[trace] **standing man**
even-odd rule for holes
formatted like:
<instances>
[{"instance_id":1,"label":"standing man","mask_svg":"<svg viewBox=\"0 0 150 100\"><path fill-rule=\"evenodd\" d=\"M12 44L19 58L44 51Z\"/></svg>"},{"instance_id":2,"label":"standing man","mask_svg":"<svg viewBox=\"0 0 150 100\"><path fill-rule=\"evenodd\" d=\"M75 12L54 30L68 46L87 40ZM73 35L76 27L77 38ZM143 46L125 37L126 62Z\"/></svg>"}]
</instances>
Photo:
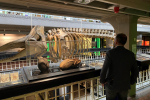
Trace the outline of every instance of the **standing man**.
<instances>
[{"instance_id":1,"label":"standing man","mask_svg":"<svg viewBox=\"0 0 150 100\"><path fill-rule=\"evenodd\" d=\"M106 55L105 61L103 67L101 71L100 78L100 83L101 83L103 87L105 83L106 89L106 100L115 100L115 97L118 96L119 100L127 100L127 97L128 91L131 87L129 86L132 85L135 83L139 72L138 73L138 69L136 61L134 54L130 51L124 48L124 46L127 40L127 36L126 35L121 33L117 35L114 42L115 46L115 48L108 51Z\"/></svg>"}]
</instances>

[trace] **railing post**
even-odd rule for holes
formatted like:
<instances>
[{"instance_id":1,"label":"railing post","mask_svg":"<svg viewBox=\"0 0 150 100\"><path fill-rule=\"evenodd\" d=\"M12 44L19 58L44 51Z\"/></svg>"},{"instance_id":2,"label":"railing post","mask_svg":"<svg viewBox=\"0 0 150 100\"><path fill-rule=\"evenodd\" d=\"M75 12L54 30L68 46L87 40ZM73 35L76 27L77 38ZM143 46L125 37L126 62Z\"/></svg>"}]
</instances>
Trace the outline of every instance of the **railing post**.
<instances>
[{"instance_id":1,"label":"railing post","mask_svg":"<svg viewBox=\"0 0 150 100\"><path fill-rule=\"evenodd\" d=\"M99 81L97 77L97 99L99 99Z\"/></svg>"},{"instance_id":2,"label":"railing post","mask_svg":"<svg viewBox=\"0 0 150 100\"><path fill-rule=\"evenodd\" d=\"M85 95L86 99L84 100L87 100L87 82L85 80Z\"/></svg>"},{"instance_id":3,"label":"railing post","mask_svg":"<svg viewBox=\"0 0 150 100\"><path fill-rule=\"evenodd\" d=\"M74 92L73 88L73 84L71 84L71 100L74 100L74 93L73 90Z\"/></svg>"},{"instance_id":4,"label":"railing post","mask_svg":"<svg viewBox=\"0 0 150 100\"><path fill-rule=\"evenodd\" d=\"M144 71L142 71L143 76L142 77L142 84L143 86L141 87L144 87Z\"/></svg>"},{"instance_id":5,"label":"railing post","mask_svg":"<svg viewBox=\"0 0 150 100\"><path fill-rule=\"evenodd\" d=\"M48 90L46 90L45 93L45 100L48 100Z\"/></svg>"},{"instance_id":6,"label":"railing post","mask_svg":"<svg viewBox=\"0 0 150 100\"><path fill-rule=\"evenodd\" d=\"M78 82L78 90L79 100L80 100L80 82Z\"/></svg>"},{"instance_id":7,"label":"railing post","mask_svg":"<svg viewBox=\"0 0 150 100\"><path fill-rule=\"evenodd\" d=\"M90 91L91 97L90 95L91 99L92 100L94 100L94 96L93 85L93 79L91 79L91 87Z\"/></svg>"}]
</instances>

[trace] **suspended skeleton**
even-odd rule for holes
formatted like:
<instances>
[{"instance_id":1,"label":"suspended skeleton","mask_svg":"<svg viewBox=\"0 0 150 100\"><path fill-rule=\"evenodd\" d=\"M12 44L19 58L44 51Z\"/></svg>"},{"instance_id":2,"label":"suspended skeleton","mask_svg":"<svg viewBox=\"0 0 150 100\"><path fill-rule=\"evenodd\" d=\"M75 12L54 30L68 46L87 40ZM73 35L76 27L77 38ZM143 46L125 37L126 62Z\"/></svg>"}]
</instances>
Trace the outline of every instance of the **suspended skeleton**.
<instances>
[{"instance_id":1,"label":"suspended skeleton","mask_svg":"<svg viewBox=\"0 0 150 100\"><path fill-rule=\"evenodd\" d=\"M105 30L94 29L90 30L91 29L72 28L65 28L49 30L47 34L45 36L44 33L44 27L40 26L35 26L27 36L12 42L6 44L0 47L0 52L16 48L22 48L24 49L14 56L9 58L0 60L0 63L8 62L13 60L19 58L30 55L34 55L35 57L39 58L44 54L47 52L47 41L52 42L54 39L55 44L51 45L51 43L49 43L49 49L48 53L50 57L49 59L53 62L55 63L58 62L58 59L70 59L74 56L77 55L79 55L85 51L85 49L88 49L88 47L85 47L85 44L87 44L91 42L87 39L90 38L105 38L113 40L115 37L115 33ZM29 54L26 53L29 52ZM69 60L71 61L73 60Z\"/></svg>"}]
</instances>

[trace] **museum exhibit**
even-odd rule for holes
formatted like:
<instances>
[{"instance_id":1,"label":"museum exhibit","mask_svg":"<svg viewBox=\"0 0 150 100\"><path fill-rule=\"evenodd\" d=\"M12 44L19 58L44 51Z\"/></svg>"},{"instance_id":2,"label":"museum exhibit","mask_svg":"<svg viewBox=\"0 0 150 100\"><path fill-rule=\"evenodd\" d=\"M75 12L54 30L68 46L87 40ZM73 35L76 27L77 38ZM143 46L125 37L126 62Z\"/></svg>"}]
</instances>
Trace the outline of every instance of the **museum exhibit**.
<instances>
[{"instance_id":1,"label":"museum exhibit","mask_svg":"<svg viewBox=\"0 0 150 100\"><path fill-rule=\"evenodd\" d=\"M150 1L146 0L129 1L123 0L35 0L0 0L0 100L106 100L106 88L100 82L100 73L104 63L107 51L108 51L114 48L114 42L117 34L122 33L126 34L128 39L125 48L133 52L135 56L139 71L137 81L133 86L132 84L128 94L128 100L140 100L150 93L150 20ZM148 100L147 98L142 100Z\"/></svg>"}]
</instances>

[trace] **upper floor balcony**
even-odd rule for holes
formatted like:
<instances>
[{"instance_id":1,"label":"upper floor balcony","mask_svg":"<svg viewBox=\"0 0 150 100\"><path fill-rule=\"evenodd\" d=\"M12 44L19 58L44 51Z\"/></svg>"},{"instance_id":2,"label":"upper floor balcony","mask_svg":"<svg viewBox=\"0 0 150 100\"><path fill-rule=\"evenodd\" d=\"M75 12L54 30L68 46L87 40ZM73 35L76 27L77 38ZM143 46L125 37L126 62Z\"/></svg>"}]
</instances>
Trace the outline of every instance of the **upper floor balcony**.
<instances>
[{"instance_id":1,"label":"upper floor balcony","mask_svg":"<svg viewBox=\"0 0 150 100\"><path fill-rule=\"evenodd\" d=\"M33 26L38 25L51 28L60 28L64 27L64 28L68 27L77 28L81 28L96 29L113 30L115 29L108 23L103 23L99 21L87 20L84 19L84 20L79 19L75 18L70 18L69 20L69 16L67 20L67 18L61 19L63 18L59 19L55 17L52 18L40 16L25 16L21 15L7 14L0 14L0 24L1 26L5 25L8 26L6 25L13 26L11 25L27 26ZM137 31L140 32L150 32L150 26L146 25L139 25L138 23L137 27ZM5 28L3 27L1 27L1 30L5 30ZM21 30L17 27L16 28L17 30ZM15 27L13 27L14 29L15 31Z\"/></svg>"}]
</instances>

